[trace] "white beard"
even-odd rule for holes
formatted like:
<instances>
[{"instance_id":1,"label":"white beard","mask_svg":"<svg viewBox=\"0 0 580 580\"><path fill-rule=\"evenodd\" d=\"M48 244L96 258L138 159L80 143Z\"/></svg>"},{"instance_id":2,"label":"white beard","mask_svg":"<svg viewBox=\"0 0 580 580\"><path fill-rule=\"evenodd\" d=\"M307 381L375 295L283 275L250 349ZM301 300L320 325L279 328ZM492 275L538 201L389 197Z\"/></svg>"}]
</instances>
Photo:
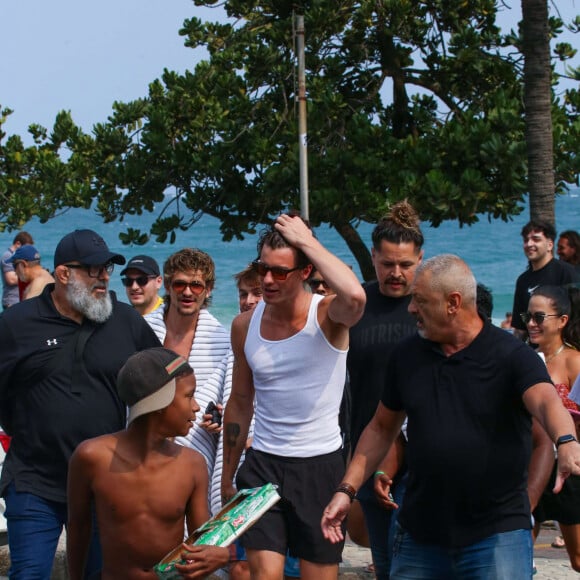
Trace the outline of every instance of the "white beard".
<instances>
[{"instance_id":1,"label":"white beard","mask_svg":"<svg viewBox=\"0 0 580 580\"><path fill-rule=\"evenodd\" d=\"M111 298L108 292L101 298L94 297L91 292L96 287L102 287L104 283L98 282L87 288L82 281L76 279L76 273L70 276L66 291L67 297L71 306L85 317L94 322L103 323L111 316L113 307Z\"/></svg>"}]
</instances>

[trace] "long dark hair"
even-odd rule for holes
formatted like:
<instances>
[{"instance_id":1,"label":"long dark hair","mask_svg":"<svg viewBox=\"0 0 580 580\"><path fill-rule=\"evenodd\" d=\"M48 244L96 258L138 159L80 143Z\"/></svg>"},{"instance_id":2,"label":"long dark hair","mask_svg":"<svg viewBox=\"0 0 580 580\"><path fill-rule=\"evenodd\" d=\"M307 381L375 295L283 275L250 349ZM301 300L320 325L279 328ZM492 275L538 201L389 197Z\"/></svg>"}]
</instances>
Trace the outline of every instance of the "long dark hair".
<instances>
[{"instance_id":1,"label":"long dark hair","mask_svg":"<svg viewBox=\"0 0 580 580\"><path fill-rule=\"evenodd\" d=\"M532 296L542 296L548 299L558 315L568 315L568 321L562 330L562 337L565 343L573 347L577 350L580 350L580 289L574 286L557 286L545 285L539 287L533 291Z\"/></svg>"}]
</instances>

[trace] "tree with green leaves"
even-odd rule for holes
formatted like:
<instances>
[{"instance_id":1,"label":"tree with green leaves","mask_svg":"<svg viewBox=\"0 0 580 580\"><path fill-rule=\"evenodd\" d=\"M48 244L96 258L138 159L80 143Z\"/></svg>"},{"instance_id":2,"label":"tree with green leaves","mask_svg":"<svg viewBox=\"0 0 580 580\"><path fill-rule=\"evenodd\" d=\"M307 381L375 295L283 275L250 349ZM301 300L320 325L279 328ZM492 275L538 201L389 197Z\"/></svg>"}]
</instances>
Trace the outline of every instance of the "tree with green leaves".
<instances>
[{"instance_id":1,"label":"tree with green leaves","mask_svg":"<svg viewBox=\"0 0 580 580\"><path fill-rule=\"evenodd\" d=\"M95 205L106 222L163 206L150 232L128 230L123 241L142 244L150 234L163 241L178 229L189 229L205 212L219 219L225 241L252 231L281 211L299 206L297 74L294 41L294 16L300 12L305 16L308 111L308 146L311 223L335 228L347 243L367 280L374 275L368 247L355 228L360 221L376 222L391 203L408 197L423 218L436 226L448 218L469 225L483 216L505 219L520 212L527 187L522 88L521 53L508 51L520 43L519 35L502 35L496 24L497 6L494 0L420 0L312 0L307 2L227 0L221 4L228 17L227 22L202 22L196 18L187 19L180 33L189 47L206 49L208 57L184 75L168 71L150 85L148 96L129 103L115 103L108 121L95 125L91 136L81 132L63 112L50 136L38 130L38 144L28 152L13 136L4 143L0 133L0 189L0 213L6 226L13 227L28 214L46 216L62 207ZM576 151L578 100L574 95L565 105L554 100L556 138L555 165L560 186L580 169ZM30 206L20 208L14 192L24 191L30 178L39 182ZM194 0L197 6L214 6L214 0Z\"/></svg>"}]
</instances>

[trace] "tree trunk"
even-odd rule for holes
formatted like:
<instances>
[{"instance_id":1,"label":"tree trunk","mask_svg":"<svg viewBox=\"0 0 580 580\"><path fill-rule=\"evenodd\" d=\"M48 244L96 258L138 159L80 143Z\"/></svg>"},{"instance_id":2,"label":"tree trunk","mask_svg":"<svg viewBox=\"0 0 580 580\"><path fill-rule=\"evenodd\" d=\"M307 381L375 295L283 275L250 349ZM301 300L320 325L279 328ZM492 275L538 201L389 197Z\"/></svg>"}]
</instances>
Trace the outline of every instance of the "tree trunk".
<instances>
[{"instance_id":1,"label":"tree trunk","mask_svg":"<svg viewBox=\"0 0 580 580\"><path fill-rule=\"evenodd\" d=\"M543 219L555 224L555 189L553 159L553 140L551 110L551 83L550 44L548 24L548 0L522 0L524 75L524 97L528 170L528 185L531 219Z\"/></svg>"},{"instance_id":2,"label":"tree trunk","mask_svg":"<svg viewBox=\"0 0 580 580\"><path fill-rule=\"evenodd\" d=\"M371 257L370 251L361 238L358 232L349 222L335 225L338 232L344 240L358 263L364 281L374 280L376 276Z\"/></svg>"}]
</instances>

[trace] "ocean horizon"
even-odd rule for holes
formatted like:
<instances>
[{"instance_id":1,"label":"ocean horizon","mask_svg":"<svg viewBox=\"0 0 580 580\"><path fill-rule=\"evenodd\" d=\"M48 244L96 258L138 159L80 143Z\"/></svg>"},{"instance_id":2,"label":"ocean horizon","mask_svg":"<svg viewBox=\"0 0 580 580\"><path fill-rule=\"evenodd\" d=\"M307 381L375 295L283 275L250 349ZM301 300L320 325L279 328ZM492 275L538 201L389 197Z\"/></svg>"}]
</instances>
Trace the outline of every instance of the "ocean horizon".
<instances>
[{"instance_id":1,"label":"ocean horizon","mask_svg":"<svg viewBox=\"0 0 580 580\"><path fill-rule=\"evenodd\" d=\"M228 328L238 311L237 292L233 276L256 257L257 235L248 235L242 240L222 241L219 229L219 220L205 215L186 232L177 232L175 244L161 244L152 240L143 246L126 246L121 243L118 235L129 227L146 231L156 215L127 216L123 222L104 223L93 210L71 209L43 224L33 218L21 228L31 234L40 253L42 265L52 271L54 251L59 240L67 233L78 228L88 228L97 231L105 240L111 249L129 258L138 254L148 254L158 261L161 268L165 259L174 252L184 247L197 247L210 254L216 265L216 283L209 310ZM493 320L497 323L502 320L506 312L511 310L516 277L528 266L522 247L521 228L530 219L527 205L523 212L508 222L497 220L490 222L482 215L478 223L460 228L456 222L445 222L437 229L423 222L422 227L425 238L425 258L444 253L456 254L468 263L477 279L492 290L494 301ZM567 194L556 197L556 226L558 232L570 229L578 229L580 222L580 188L572 188ZM335 230L325 224L315 230L317 237L328 249L352 267L360 278L360 270L344 241ZM128 302L119 274L123 267L116 266L111 278L110 287L122 301ZM361 223L357 228L364 242L370 247L373 224ZM16 232L2 232L0 236L0 247L3 251L11 244Z\"/></svg>"}]
</instances>

